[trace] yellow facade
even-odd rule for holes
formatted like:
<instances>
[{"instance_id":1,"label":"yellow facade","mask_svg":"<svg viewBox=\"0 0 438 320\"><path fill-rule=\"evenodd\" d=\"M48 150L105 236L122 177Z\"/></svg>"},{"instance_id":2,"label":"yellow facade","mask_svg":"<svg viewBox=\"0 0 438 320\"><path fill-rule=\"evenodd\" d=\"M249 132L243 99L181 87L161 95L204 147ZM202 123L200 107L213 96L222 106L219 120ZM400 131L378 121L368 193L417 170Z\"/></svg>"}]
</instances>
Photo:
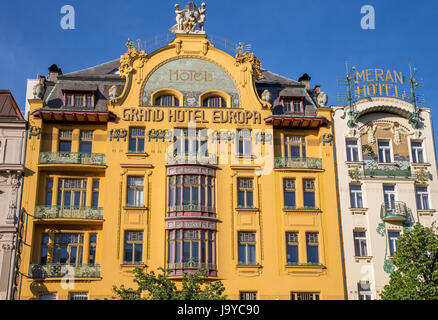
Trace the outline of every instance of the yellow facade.
<instances>
[{"instance_id":1,"label":"yellow facade","mask_svg":"<svg viewBox=\"0 0 438 320\"><path fill-rule=\"evenodd\" d=\"M107 105L109 114L96 115L100 121L93 121L93 115L86 116L63 114L43 114L37 117L35 111L48 109L42 100L30 100L29 126L40 128L40 136L31 136L28 141L22 205L26 213L24 246L21 256L21 281L18 288L18 299L36 299L39 294L56 293L58 299L68 299L71 292L87 292L89 300L113 297L112 286L124 284L129 287L134 287L132 271L135 265L126 263L125 231L143 232L140 263L149 271L168 266L170 233L175 225L190 222L199 227L203 222L214 237L212 259L206 258L213 266L212 279L222 280L230 299L239 299L242 292L256 292L257 299L290 299L292 293L317 293L320 299L344 299L344 284L334 158L330 124L298 129L285 129L265 120L273 116L270 103L260 98L255 86L255 79L260 78L260 64L252 54L241 54L234 57L214 47L204 35L176 34L175 40L167 46L148 54L130 47L120 60L120 75L126 78L126 84L119 96L111 99ZM213 199L208 203L215 205L204 214L177 212L170 214L170 186L170 174L180 172L205 172L212 180ZM194 163L180 164L173 157L173 140L165 135L173 128L208 129L208 164L198 160ZM73 279L62 277L63 273L43 266L41 258L47 248L47 264L54 263L63 249L54 244L56 235L62 233L83 235L82 245L73 250L82 250L82 266L76 260ZM101 156L69 164L65 160L42 161L41 153L58 153L63 130L72 130L71 153L80 152L81 131L93 130L92 153ZM306 160L299 165L283 164L285 140L288 135L304 136L307 158L321 159L318 166L308 166ZM221 130L235 133L237 129L249 129L253 138L250 156L236 154L236 145L228 138L220 143L211 136ZM255 233L255 263L239 264L239 232ZM191 81L205 91L198 96L186 96L184 90L158 82L156 76L170 63L181 68L162 71L172 83L183 82L185 87ZM38 208L48 203L48 188L52 190L50 207L77 200L80 208L65 210L56 217L42 217ZM253 205L239 207L238 191L240 178L252 178ZM287 264L286 232L298 233L299 264ZM284 209L283 179L295 179L296 208ZM318 234L317 245L319 264L307 264L306 233ZM145 129L144 152L130 152L131 128ZM303 200L303 180L314 180L315 208L305 208ZM135 196L136 206L128 206L128 179L139 176L138 182L144 196ZM180 107L153 106L162 95L178 98ZM200 107L205 98L222 97L225 108ZM330 123L332 119L330 108L317 108L315 118ZM82 179L88 183L76 182L76 189L66 189L66 180ZM90 246L96 247L95 264L89 266ZM103 208L103 219L93 200L93 191L98 190L98 207ZM190 70L199 63L210 70ZM95 234L98 242L90 245L90 238ZM85 206L89 211L83 217L80 212ZM71 242L66 252L72 257ZM230 83L227 79L232 79L231 90L225 89ZM43 235L48 235L49 241L46 245ZM99 180L97 190L92 182ZM309 121L304 115L301 121Z\"/></svg>"}]
</instances>

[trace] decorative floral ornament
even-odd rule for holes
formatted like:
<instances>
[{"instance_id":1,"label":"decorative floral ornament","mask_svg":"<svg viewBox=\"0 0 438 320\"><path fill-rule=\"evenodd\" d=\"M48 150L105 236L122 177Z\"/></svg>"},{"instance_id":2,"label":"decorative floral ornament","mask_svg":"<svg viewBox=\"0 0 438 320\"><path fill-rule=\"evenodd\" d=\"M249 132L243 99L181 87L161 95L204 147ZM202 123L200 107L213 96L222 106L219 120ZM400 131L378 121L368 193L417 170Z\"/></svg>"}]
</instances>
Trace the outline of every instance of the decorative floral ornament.
<instances>
[{"instance_id":1,"label":"decorative floral ornament","mask_svg":"<svg viewBox=\"0 0 438 320\"><path fill-rule=\"evenodd\" d=\"M258 59L258 58L254 56L254 53L249 53L251 52L242 53L240 52L236 55L235 60L235 65L238 66L247 62L249 62L252 67L252 73L256 80L262 80L264 77L261 71L261 63Z\"/></svg>"}]
</instances>

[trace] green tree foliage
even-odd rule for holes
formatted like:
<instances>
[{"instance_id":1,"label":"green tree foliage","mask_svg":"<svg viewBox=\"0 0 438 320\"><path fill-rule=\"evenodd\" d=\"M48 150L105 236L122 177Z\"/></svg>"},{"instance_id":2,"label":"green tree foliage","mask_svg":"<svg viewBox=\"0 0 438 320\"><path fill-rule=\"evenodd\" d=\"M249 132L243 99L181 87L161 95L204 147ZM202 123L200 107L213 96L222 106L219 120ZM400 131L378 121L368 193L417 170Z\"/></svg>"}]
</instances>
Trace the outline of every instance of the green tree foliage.
<instances>
[{"instance_id":1,"label":"green tree foliage","mask_svg":"<svg viewBox=\"0 0 438 320\"><path fill-rule=\"evenodd\" d=\"M404 232L398 239L398 247L396 253L393 258L393 263L397 269L390 275L389 284L385 286L381 296L382 300L434 300L438 299L438 244L437 227L434 225L430 228L425 227L418 223L410 230L406 228Z\"/></svg>"},{"instance_id":2,"label":"green tree foliage","mask_svg":"<svg viewBox=\"0 0 438 320\"><path fill-rule=\"evenodd\" d=\"M136 268L133 270L134 276L134 282L138 287L137 289L127 288L123 285L119 287L113 285L113 290L116 295L114 298L124 300L224 300L228 298L223 293L225 289L221 281L209 281L207 275L207 270L203 269L194 274L190 274L184 273L179 291L175 281L170 279L163 268L158 269L163 273L156 275L154 271L146 273L144 268Z\"/></svg>"}]
</instances>

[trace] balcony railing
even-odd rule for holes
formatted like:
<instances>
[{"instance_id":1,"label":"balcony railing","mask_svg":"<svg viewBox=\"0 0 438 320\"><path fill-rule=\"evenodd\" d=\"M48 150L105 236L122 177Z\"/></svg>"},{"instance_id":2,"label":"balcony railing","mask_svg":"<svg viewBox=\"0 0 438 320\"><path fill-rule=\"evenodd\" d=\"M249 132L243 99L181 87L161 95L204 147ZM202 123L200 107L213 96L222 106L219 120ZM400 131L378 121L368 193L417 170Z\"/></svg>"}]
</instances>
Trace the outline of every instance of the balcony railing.
<instances>
[{"instance_id":1,"label":"balcony railing","mask_svg":"<svg viewBox=\"0 0 438 320\"><path fill-rule=\"evenodd\" d=\"M316 169L322 169L322 159L320 158L316 158L288 157L275 157L275 168L293 168Z\"/></svg>"},{"instance_id":2,"label":"balcony railing","mask_svg":"<svg viewBox=\"0 0 438 320\"><path fill-rule=\"evenodd\" d=\"M29 271L29 277L38 279L43 278L57 278L65 276L75 278L96 278L100 277L100 264L86 264L74 265L54 263L49 263L47 264L30 264Z\"/></svg>"},{"instance_id":3,"label":"balcony railing","mask_svg":"<svg viewBox=\"0 0 438 320\"><path fill-rule=\"evenodd\" d=\"M41 152L39 156L39 164L73 164L96 165L106 165L106 158L105 154L96 153L70 152Z\"/></svg>"},{"instance_id":4,"label":"balcony railing","mask_svg":"<svg viewBox=\"0 0 438 320\"><path fill-rule=\"evenodd\" d=\"M175 153L169 152L166 156L166 161L168 165L181 164L198 164L203 165L201 164L212 165L217 165L217 155L213 153L212 153L205 155L200 154L202 153Z\"/></svg>"},{"instance_id":5,"label":"balcony railing","mask_svg":"<svg viewBox=\"0 0 438 320\"><path fill-rule=\"evenodd\" d=\"M175 263L171 263L167 264L167 268L170 270L181 269L199 269L216 270L216 265L211 263L206 263L196 262L190 261L192 262Z\"/></svg>"},{"instance_id":6,"label":"balcony railing","mask_svg":"<svg viewBox=\"0 0 438 320\"><path fill-rule=\"evenodd\" d=\"M39 205L35 207L35 218L42 219L61 219L65 218L72 219L86 219L103 220L103 207L81 207L71 206L67 207L63 206L53 206Z\"/></svg>"},{"instance_id":7,"label":"balcony railing","mask_svg":"<svg viewBox=\"0 0 438 320\"><path fill-rule=\"evenodd\" d=\"M169 206L169 210L167 210L171 212L176 211L190 211L209 212L214 212L213 207L209 206L205 206L196 204L190 204L186 205L181 205Z\"/></svg>"},{"instance_id":8,"label":"balcony railing","mask_svg":"<svg viewBox=\"0 0 438 320\"><path fill-rule=\"evenodd\" d=\"M364 160L364 176L371 177L369 176L398 177L405 177L407 178L411 176L411 170L409 161L399 161L393 164L381 164L373 160Z\"/></svg>"},{"instance_id":9,"label":"balcony railing","mask_svg":"<svg viewBox=\"0 0 438 320\"><path fill-rule=\"evenodd\" d=\"M409 216L409 212L405 203L400 201L396 201L390 205L383 203L381 206L381 219L384 221L398 221L403 222L407 220Z\"/></svg>"}]
</instances>

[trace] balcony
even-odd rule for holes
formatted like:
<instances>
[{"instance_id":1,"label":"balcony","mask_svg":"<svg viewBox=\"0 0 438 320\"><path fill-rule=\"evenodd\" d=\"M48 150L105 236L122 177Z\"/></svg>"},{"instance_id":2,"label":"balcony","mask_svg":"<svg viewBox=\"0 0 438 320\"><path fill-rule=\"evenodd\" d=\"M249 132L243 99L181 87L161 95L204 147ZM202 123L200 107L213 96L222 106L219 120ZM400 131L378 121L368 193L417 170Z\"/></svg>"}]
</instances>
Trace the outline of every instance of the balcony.
<instances>
[{"instance_id":1,"label":"balcony","mask_svg":"<svg viewBox=\"0 0 438 320\"><path fill-rule=\"evenodd\" d=\"M169 206L168 210L169 212L180 211L186 211L205 212L214 212L214 211L213 207L196 204L188 204L184 205L181 205Z\"/></svg>"},{"instance_id":2,"label":"balcony","mask_svg":"<svg viewBox=\"0 0 438 320\"><path fill-rule=\"evenodd\" d=\"M404 222L408 219L409 215L409 213L407 207L405 203L400 201L396 201L390 206L384 203L381 206L381 219L386 222Z\"/></svg>"},{"instance_id":3,"label":"balcony","mask_svg":"<svg viewBox=\"0 0 438 320\"><path fill-rule=\"evenodd\" d=\"M217 155L213 153L205 155L203 155L200 153L173 153L171 152L166 154L166 161L168 165L183 164L188 164L211 165L217 165Z\"/></svg>"},{"instance_id":4,"label":"balcony","mask_svg":"<svg viewBox=\"0 0 438 320\"><path fill-rule=\"evenodd\" d=\"M394 163L385 164L379 163L373 160L364 160L364 176L369 177L403 177L407 178L411 177L411 170L409 161L398 161Z\"/></svg>"},{"instance_id":5,"label":"balcony","mask_svg":"<svg viewBox=\"0 0 438 320\"><path fill-rule=\"evenodd\" d=\"M305 169L322 169L322 159L320 158L306 158L298 157L294 158L288 157L275 157L274 161L276 162L274 164L276 169L282 168Z\"/></svg>"},{"instance_id":6,"label":"balcony","mask_svg":"<svg viewBox=\"0 0 438 320\"><path fill-rule=\"evenodd\" d=\"M68 206L70 207L54 206L39 205L35 207L35 218L40 219L78 219L99 220L103 220L103 207L84 207Z\"/></svg>"},{"instance_id":7,"label":"balcony","mask_svg":"<svg viewBox=\"0 0 438 320\"><path fill-rule=\"evenodd\" d=\"M65 276L73 278L100 278L100 264L86 264L74 265L54 263L49 263L47 264L30 264L29 269L29 277L34 279L51 278L61 278Z\"/></svg>"},{"instance_id":8,"label":"balcony","mask_svg":"<svg viewBox=\"0 0 438 320\"><path fill-rule=\"evenodd\" d=\"M104 166L106 163L106 158L105 154L95 153L70 152L69 152L41 152L39 156L39 164L74 164L91 165Z\"/></svg>"}]
</instances>

